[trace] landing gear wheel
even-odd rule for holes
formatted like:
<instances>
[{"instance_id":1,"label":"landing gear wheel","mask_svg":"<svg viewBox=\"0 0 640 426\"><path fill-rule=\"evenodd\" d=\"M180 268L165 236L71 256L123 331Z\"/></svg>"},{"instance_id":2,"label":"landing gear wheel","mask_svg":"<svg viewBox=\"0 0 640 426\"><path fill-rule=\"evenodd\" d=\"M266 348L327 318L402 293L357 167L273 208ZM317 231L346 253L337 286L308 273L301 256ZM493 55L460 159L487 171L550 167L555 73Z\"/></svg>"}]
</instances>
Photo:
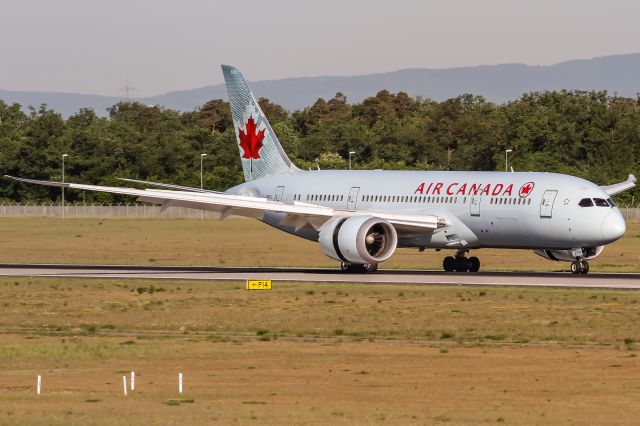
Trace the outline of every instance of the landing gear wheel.
<instances>
[{"instance_id":1,"label":"landing gear wheel","mask_svg":"<svg viewBox=\"0 0 640 426\"><path fill-rule=\"evenodd\" d=\"M444 271L449 272L453 272L455 268L455 261L454 257L450 256L448 256L444 258L443 263L443 267Z\"/></svg>"},{"instance_id":2,"label":"landing gear wheel","mask_svg":"<svg viewBox=\"0 0 640 426\"><path fill-rule=\"evenodd\" d=\"M349 273L371 273L377 271L378 267L378 263L368 264L355 264L347 262L341 262L341 268L342 272Z\"/></svg>"},{"instance_id":3,"label":"landing gear wheel","mask_svg":"<svg viewBox=\"0 0 640 426\"><path fill-rule=\"evenodd\" d=\"M455 271L458 272L467 272L468 268L468 261L466 257L459 256L461 257L455 257Z\"/></svg>"},{"instance_id":4,"label":"landing gear wheel","mask_svg":"<svg viewBox=\"0 0 640 426\"><path fill-rule=\"evenodd\" d=\"M363 267L365 273L372 273L377 271L378 269L378 265L377 263L373 263L371 264L364 264Z\"/></svg>"},{"instance_id":5,"label":"landing gear wheel","mask_svg":"<svg viewBox=\"0 0 640 426\"><path fill-rule=\"evenodd\" d=\"M589 263L586 261L580 261L581 270L580 271L581 274L587 274L589 271Z\"/></svg>"},{"instance_id":6,"label":"landing gear wheel","mask_svg":"<svg viewBox=\"0 0 640 426\"><path fill-rule=\"evenodd\" d=\"M580 266L578 262L577 261L573 261L571 264L570 269L571 267L571 273L574 274L578 274L580 271Z\"/></svg>"},{"instance_id":7,"label":"landing gear wheel","mask_svg":"<svg viewBox=\"0 0 640 426\"><path fill-rule=\"evenodd\" d=\"M471 272L478 272L480 268L480 261L477 257L473 256L475 257L470 257L468 260L468 270Z\"/></svg>"}]
</instances>

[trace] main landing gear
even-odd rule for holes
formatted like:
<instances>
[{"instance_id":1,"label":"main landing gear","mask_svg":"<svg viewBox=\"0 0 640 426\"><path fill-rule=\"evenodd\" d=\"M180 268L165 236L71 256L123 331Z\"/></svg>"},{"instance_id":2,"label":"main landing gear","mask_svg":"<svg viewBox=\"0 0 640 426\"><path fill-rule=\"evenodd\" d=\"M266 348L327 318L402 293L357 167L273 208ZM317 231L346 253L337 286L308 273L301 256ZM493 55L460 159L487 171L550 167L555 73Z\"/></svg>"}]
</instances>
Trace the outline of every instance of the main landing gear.
<instances>
[{"instance_id":1,"label":"main landing gear","mask_svg":"<svg viewBox=\"0 0 640 426\"><path fill-rule=\"evenodd\" d=\"M461 250L454 256L448 256L444 258L443 263L443 267L444 271L449 272L454 272L452 271L461 272L478 272L480 268L480 260L475 256L468 258L464 256L467 251Z\"/></svg>"},{"instance_id":2,"label":"main landing gear","mask_svg":"<svg viewBox=\"0 0 640 426\"><path fill-rule=\"evenodd\" d=\"M589 271L589 263L585 260L581 258L576 259L578 260L572 262L571 265L571 270L572 274L587 274Z\"/></svg>"},{"instance_id":3,"label":"main landing gear","mask_svg":"<svg viewBox=\"0 0 640 426\"><path fill-rule=\"evenodd\" d=\"M378 271L378 264L376 263L358 264L354 264L346 262L341 262L341 271L348 273L372 273Z\"/></svg>"}]
</instances>

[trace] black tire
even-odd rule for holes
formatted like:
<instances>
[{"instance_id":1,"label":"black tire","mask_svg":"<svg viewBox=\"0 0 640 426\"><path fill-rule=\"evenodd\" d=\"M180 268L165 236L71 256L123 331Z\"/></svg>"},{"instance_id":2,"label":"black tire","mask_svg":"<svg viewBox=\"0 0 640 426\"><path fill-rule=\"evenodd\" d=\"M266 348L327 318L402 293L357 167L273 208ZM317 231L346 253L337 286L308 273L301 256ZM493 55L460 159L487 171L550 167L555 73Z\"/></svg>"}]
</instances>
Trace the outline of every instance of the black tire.
<instances>
[{"instance_id":1,"label":"black tire","mask_svg":"<svg viewBox=\"0 0 640 426\"><path fill-rule=\"evenodd\" d=\"M453 272L455 269L455 261L454 257L450 256L448 256L444 258L443 263L443 267L444 271L449 272Z\"/></svg>"},{"instance_id":2,"label":"black tire","mask_svg":"<svg viewBox=\"0 0 640 426\"><path fill-rule=\"evenodd\" d=\"M477 257L473 256L475 257L470 257L468 260L468 270L471 272L478 272L480 268L480 261Z\"/></svg>"},{"instance_id":3,"label":"black tire","mask_svg":"<svg viewBox=\"0 0 640 426\"><path fill-rule=\"evenodd\" d=\"M467 272L468 270L468 259L465 257L459 257L455 258L455 271L460 272Z\"/></svg>"},{"instance_id":4,"label":"black tire","mask_svg":"<svg viewBox=\"0 0 640 426\"><path fill-rule=\"evenodd\" d=\"M571 263L571 270L572 274L579 274L581 269L579 263L576 261L575 261Z\"/></svg>"},{"instance_id":5,"label":"black tire","mask_svg":"<svg viewBox=\"0 0 640 426\"><path fill-rule=\"evenodd\" d=\"M365 264L351 264L351 271L349 272L356 273L363 273L367 272L366 267L365 269Z\"/></svg>"},{"instance_id":6,"label":"black tire","mask_svg":"<svg viewBox=\"0 0 640 426\"><path fill-rule=\"evenodd\" d=\"M378 264L377 263L374 263L370 264L364 264L363 267L364 272L368 273L372 273L376 272L378 268Z\"/></svg>"},{"instance_id":7,"label":"black tire","mask_svg":"<svg viewBox=\"0 0 640 426\"><path fill-rule=\"evenodd\" d=\"M347 273L347 272L351 272L351 264L346 262L341 262L341 271Z\"/></svg>"},{"instance_id":8,"label":"black tire","mask_svg":"<svg viewBox=\"0 0 640 426\"><path fill-rule=\"evenodd\" d=\"M582 261L581 264L581 269L580 273L583 274L587 274L589 271L589 263L586 261Z\"/></svg>"}]
</instances>

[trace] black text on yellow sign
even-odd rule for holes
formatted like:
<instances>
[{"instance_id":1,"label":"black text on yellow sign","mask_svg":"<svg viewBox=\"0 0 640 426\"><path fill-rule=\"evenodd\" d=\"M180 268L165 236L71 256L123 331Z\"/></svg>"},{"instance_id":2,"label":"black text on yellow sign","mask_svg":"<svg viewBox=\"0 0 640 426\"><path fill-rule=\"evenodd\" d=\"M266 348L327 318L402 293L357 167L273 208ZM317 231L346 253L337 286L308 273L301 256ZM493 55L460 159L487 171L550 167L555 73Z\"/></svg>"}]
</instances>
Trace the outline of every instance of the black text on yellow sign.
<instances>
[{"instance_id":1,"label":"black text on yellow sign","mask_svg":"<svg viewBox=\"0 0 640 426\"><path fill-rule=\"evenodd\" d=\"M249 290L271 290L272 288L272 281L270 280L247 280L246 285L246 289Z\"/></svg>"}]
</instances>

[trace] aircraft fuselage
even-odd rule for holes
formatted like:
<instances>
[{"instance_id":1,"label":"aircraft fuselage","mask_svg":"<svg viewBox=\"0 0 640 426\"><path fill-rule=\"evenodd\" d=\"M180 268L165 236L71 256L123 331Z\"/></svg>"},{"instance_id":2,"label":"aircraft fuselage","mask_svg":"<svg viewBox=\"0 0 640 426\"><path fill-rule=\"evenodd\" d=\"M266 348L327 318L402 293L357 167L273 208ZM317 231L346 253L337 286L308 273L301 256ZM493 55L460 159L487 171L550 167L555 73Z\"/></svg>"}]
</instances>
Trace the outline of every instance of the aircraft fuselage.
<instances>
[{"instance_id":1,"label":"aircraft fuselage","mask_svg":"<svg viewBox=\"0 0 640 426\"><path fill-rule=\"evenodd\" d=\"M613 242L622 236L625 230L624 219L605 191L593 183L583 179L563 174L531 172L388 171L325 170L272 175L236 186L228 191L235 194L261 196L287 203L299 202L325 206L355 214L360 210L366 210L367 214L386 212L438 215L447 220L447 226L434 232L405 236L399 240L399 247L454 248L460 249L483 248L566 249L601 246ZM266 213L263 221L277 228L314 241L318 239L318 231L308 227L298 230L280 224L283 215L276 213Z\"/></svg>"}]
</instances>

